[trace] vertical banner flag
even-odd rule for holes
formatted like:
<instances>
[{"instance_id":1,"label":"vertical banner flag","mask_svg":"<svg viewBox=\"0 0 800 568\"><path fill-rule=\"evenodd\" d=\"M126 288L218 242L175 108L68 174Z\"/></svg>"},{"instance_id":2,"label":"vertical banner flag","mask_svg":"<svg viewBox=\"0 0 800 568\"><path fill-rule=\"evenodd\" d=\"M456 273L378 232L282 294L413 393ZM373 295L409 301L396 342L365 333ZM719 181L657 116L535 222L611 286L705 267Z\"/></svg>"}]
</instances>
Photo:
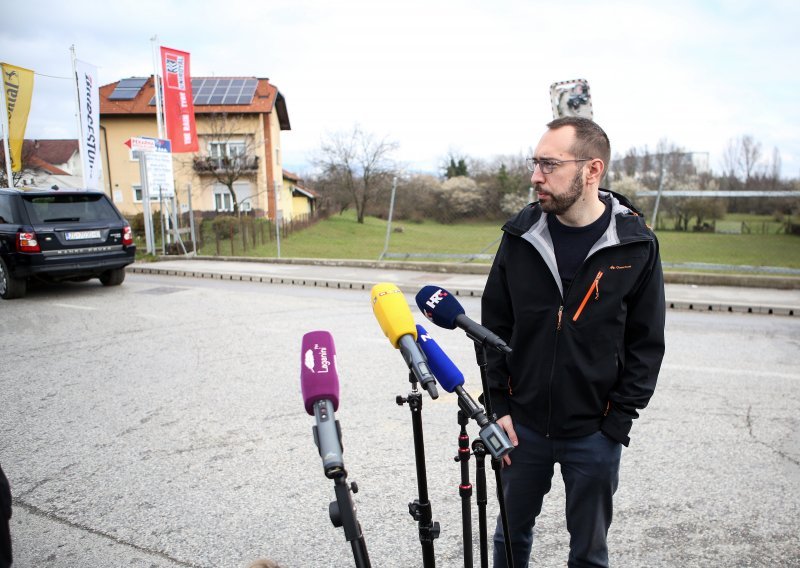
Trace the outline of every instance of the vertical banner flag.
<instances>
[{"instance_id":1,"label":"vertical banner flag","mask_svg":"<svg viewBox=\"0 0 800 568\"><path fill-rule=\"evenodd\" d=\"M163 81L163 103L167 137L171 140L173 153L194 152L199 149L197 137L193 104L190 70L190 54L161 46L161 54Z\"/></svg>"},{"instance_id":2,"label":"vertical banner flag","mask_svg":"<svg viewBox=\"0 0 800 568\"><path fill-rule=\"evenodd\" d=\"M26 125L31 103L34 75L34 71L5 63L1 63L3 84L8 116L8 142L13 172L18 172L22 170L22 150Z\"/></svg>"},{"instance_id":3,"label":"vertical banner flag","mask_svg":"<svg viewBox=\"0 0 800 568\"><path fill-rule=\"evenodd\" d=\"M99 86L97 82L97 67L76 59L75 64L81 127L80 140L80 150L82 163L84 184L86 189L100 190L100 180L102 169L99 148Z\"/></svg>"}]
</instances>

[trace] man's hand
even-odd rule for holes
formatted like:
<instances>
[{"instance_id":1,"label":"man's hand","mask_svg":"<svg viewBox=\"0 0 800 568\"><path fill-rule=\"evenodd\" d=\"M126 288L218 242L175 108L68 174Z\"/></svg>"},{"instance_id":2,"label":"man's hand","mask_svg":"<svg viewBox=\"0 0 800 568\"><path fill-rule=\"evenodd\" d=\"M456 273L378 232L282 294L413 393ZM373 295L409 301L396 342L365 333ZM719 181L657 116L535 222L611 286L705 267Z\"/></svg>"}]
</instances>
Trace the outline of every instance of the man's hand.
<instances>
[{"instance_id":1,"label":"man's hand","mask_svg":"<svg viewBox=\"0 0 800 568\"><path fill-rule=\"evenodd\" d=\"M496 420L496 423L505 431L508 436L510 441L515 448L518 444L518 439L514 429L512 420L510 415L506 415ZM508 454L502 458L505 465L510 465L511 463L510 454Z\"/></svg>"}]
</instances>

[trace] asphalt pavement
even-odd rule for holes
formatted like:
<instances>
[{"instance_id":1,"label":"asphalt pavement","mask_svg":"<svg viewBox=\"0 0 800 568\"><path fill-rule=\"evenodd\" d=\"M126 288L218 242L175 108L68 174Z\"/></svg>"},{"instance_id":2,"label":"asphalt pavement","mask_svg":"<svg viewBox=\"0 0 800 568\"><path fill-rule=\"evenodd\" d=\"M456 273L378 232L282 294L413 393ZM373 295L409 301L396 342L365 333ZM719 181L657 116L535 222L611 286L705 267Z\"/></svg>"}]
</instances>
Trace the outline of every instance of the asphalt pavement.
<instances>
[{"instance_id":1,"label":"asphalt pavement","mask_svg":"<svg viewBox=\"0 0 800 568\"><path fill-rule=\"evenodd\" d=\"M324 476L311 431L313 419L304 411L298 378L300 338L311 329L327 329L335 338L342 404L338 410L349 477L361 489L354 498L374 567L399 568L422 565L418 526L408 514L408 502L417 497L411 412L395 398L408 392L408 368L381 331L369 306L369 289L377 280L400 283L409 299L426 283L465 293L461 301L468 314L479 314L483 274L399 270L392 266L331 266L169 260L145 266L149 270L192 271L192 277L131 274L121 287L105 287L96 281L34 287L25 298L2 304L3 358L0 376L0 461L11 482L14 499L12 523L16 567L91 568L126 566L140 568L245 568L257 557L270 557L286 568L353 566L353 556L341 528L332 527L328 514L334 484ZM800 567L800 400L799 321L793 317L698 311L694 309L672 309L667 315L667 351L655 395L634 426L631 447L625 448L610 540L613 566L620 568ZM464 566L459 465L455 462L457 397L441 391L437 401L423 396L426 468L434 519L443 529L435 544L437 567ZM568 552L563 483L557 473L538 522L533 562L543 568L564 567ZM460 330L428 329L465 375L465 387L476 399L481 390L473 345ZM699 300L737 299L724 286L716 299L704 286L689 287ZM492 528L498 507L489 470L487 518ZM473 501L473 549L477 566L479 524ZM751 300L763 292L738 290ZM670 284L671 301L680 301Z\"/></svg>"},{"instance_id":2,"label":"asphalt pavement","mask_svg":"<svg viewBox=\"0 0 800 568\"><path fill-rule=\"evenodd\" d=\"M205 258L171 259L148 263L136 263L127 269L134 273L155 274L222 279L343 289L370 289L377 282L391 282L407 293L414 293L426 285L438 285L458 296L479 297L482 293L489 269L487 265L383 262L337 260L236 260L225 257L221 259ZM667 272L665 290L668 308L675 309L770 314L788 316L800 316L800 278L760 278Z\"/></svg>"}]
</instances>

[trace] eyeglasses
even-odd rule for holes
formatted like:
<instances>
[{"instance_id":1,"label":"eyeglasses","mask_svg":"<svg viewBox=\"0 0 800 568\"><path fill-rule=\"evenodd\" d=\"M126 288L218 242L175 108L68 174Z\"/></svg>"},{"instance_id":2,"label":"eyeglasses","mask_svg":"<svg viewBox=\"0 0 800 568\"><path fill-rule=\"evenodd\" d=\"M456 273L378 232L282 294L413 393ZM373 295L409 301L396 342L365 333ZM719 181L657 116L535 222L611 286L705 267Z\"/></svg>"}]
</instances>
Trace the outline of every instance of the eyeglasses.
<instances>
[{"instance_id":1,"label":"eyeglasses","mask_svg":"<svg viewBox=\"0 0 800 568\"><path fill-rule=\"evenodd\" d=\"M572 162L581 162L593 160L595 158L590 158L567 160L554 160L546 159L542 160L534 158L526 158L526 165L529 171L534 172L538 166L542 174L549 174L553 172L555 168L565 163Z\"/></svg>"}]
</instances>

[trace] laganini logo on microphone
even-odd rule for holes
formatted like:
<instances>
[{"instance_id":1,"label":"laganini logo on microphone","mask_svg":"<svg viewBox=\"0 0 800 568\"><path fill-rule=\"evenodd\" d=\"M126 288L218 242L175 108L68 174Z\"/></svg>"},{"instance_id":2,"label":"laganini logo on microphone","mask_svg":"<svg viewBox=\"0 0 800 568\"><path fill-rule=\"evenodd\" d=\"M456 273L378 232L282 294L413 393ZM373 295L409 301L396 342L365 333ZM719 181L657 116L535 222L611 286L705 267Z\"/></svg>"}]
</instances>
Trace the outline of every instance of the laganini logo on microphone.
<instances>
[{"instance_id":1,"label":"laganini logo on microphone","mask_svg":"<svg viewBox=\"0 0 800 568\"><path fill-rule=\"evenodd\" d=\"M312 348L307 350L304 356L304 364L306 368L315 373L328 373L331 365L331 361L328 356L327 348L318 344L314 344Z\"/></svg>"},{"instance_id":2,"label":"laganini logo on microphone","mask_svg":"<svg viewBox=\"0 0 800 568\"><path fill-rule=\"evenodd\" d=\"M435 309L440 302L446 297L448 296L448 293L441 289L438 289L428 300L425 304L431 308L431 309Z\"/></svg>"}]
</instances>

